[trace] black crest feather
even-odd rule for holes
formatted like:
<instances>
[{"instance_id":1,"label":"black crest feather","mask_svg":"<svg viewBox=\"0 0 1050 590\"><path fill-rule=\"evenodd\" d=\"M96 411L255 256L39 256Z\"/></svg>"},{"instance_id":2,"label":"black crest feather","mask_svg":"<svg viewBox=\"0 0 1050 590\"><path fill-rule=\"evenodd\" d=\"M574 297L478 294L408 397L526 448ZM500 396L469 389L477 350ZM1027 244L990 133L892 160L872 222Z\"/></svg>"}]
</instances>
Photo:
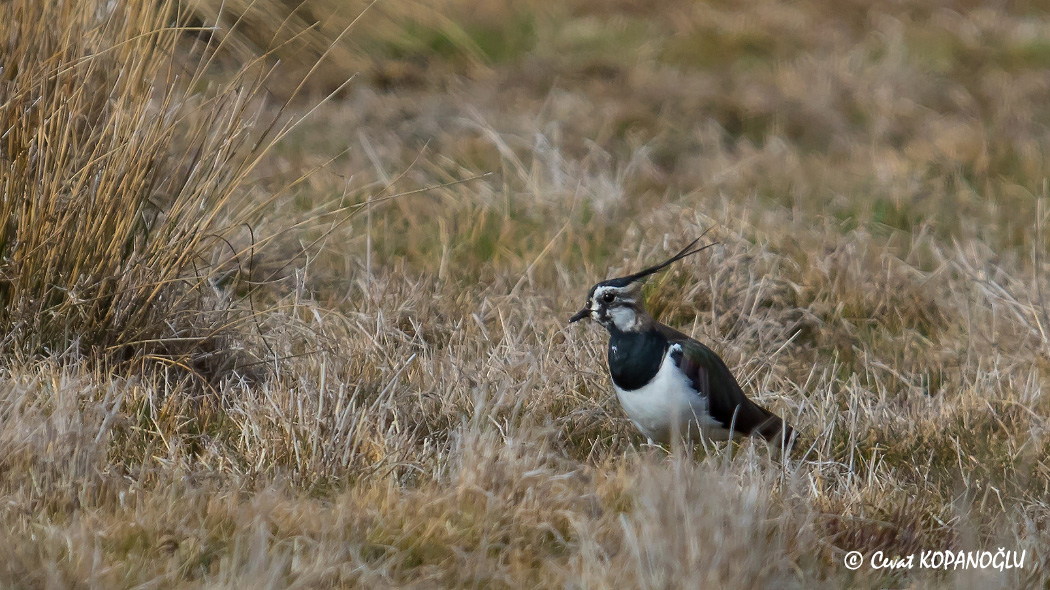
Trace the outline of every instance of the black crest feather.
<instances>
[{"instance_id":1,"label":"black crest feather","mask_svg":"<svg viewBox=\"0 0 1050 590\"><path fill-rule=\"evenodd\" d=\"M697 253L717 244L717 242L694 248L699 241L706 235L707 230L703 234L691 242L671 258L663 262L627 276L617 278L604 281L603 284L619 287L624 287L640 280L665 268L678 260Z\"/></svg>"}]
</instances>

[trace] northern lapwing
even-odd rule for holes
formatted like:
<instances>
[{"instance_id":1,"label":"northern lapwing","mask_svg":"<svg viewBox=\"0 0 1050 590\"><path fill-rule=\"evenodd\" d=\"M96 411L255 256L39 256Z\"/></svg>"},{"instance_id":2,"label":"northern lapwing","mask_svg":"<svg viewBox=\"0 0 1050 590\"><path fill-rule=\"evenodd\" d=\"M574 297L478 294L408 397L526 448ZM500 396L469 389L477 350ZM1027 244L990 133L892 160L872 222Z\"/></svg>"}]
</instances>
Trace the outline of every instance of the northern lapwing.
<instances>
[{"instance_id":1,"label":"northern lapwing","mask_svg":"<svg viewBox=\"0 0 1050 590\"><path fill-rule=\"evenodd\" d=\"M793 441L793 430L781 418L758 405L747 397L723 360L710 348L678 331L655 320L643 306L641 288L645 278L683 258L699 252L712 245L694 248L702 235L667 261L630 275L599 282L590 289L585 307L571 317L570 324L589 317L609 331L608 365L618 399L629 418L649 440L667 444L680 437L695 440L699 434L711 440L727 440L734 435L749 436L754 434L788 449Z\"/></svg>"}]
</instances>

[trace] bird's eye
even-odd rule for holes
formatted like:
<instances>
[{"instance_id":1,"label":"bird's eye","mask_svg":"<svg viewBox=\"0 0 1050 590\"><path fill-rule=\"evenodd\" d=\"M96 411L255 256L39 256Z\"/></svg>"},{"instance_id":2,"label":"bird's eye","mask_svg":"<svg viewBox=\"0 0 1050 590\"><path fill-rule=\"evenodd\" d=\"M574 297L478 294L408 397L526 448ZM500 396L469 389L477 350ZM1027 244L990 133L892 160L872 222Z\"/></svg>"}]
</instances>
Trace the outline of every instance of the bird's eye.
<instances>
[{"instance_id":1,"label":"bird's eye","mask_svg":"<svg viewBox=\"0 0 1050 590\"><path fill-rule=\"evenodd\" d=\"M616 296L612 293L606 293L602 295L601 300L605 303L610 303L614 301L615 297Z\"/></svg>"}]
</instances>

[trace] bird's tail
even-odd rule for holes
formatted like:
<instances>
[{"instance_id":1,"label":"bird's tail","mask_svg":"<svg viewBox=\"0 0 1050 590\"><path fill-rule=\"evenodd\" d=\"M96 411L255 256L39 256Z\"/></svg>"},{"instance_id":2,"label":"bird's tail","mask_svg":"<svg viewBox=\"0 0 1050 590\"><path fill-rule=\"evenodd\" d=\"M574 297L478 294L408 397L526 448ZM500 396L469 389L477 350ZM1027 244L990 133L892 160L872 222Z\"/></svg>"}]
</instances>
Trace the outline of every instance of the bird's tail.
<instances>
[{"instance_id":1,"label":"bird's tail","mask_svg":"<svg viewBox=\"0 0 1050 590\"><path fill-rule=\"evenodd\" d=\"M779 446L786 452L791 451L795 443L797 436L795 430L778 416L770 414L769 418L754 430L766 440Z\"/></svg>"}]
</instances>

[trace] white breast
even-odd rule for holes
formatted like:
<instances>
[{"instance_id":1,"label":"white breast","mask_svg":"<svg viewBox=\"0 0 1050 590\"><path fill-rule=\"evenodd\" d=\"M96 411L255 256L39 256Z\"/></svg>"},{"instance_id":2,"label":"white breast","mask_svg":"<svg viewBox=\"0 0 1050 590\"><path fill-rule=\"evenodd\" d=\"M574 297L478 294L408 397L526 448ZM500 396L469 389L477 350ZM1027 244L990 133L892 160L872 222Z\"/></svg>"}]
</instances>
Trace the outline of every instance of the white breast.
<instances>
[{"instance_id":1,"label":"white breast","mask_svg":"<svg viewBox=\"0 0 1050 590\"><path fill-rule=\"evenodd\" d=\"M649 438L659 442L668 443L679 436L694 438L700 433L714 440L726 440L729 432L708 414L708 400L693 389L687 377L677 369L670 354L681 347L675 343L665 356L657 373L651 381L639 389L628 391L622 389L614 384L618 399L628 416L640 431Z\"/></svg>"}]
</instances>

